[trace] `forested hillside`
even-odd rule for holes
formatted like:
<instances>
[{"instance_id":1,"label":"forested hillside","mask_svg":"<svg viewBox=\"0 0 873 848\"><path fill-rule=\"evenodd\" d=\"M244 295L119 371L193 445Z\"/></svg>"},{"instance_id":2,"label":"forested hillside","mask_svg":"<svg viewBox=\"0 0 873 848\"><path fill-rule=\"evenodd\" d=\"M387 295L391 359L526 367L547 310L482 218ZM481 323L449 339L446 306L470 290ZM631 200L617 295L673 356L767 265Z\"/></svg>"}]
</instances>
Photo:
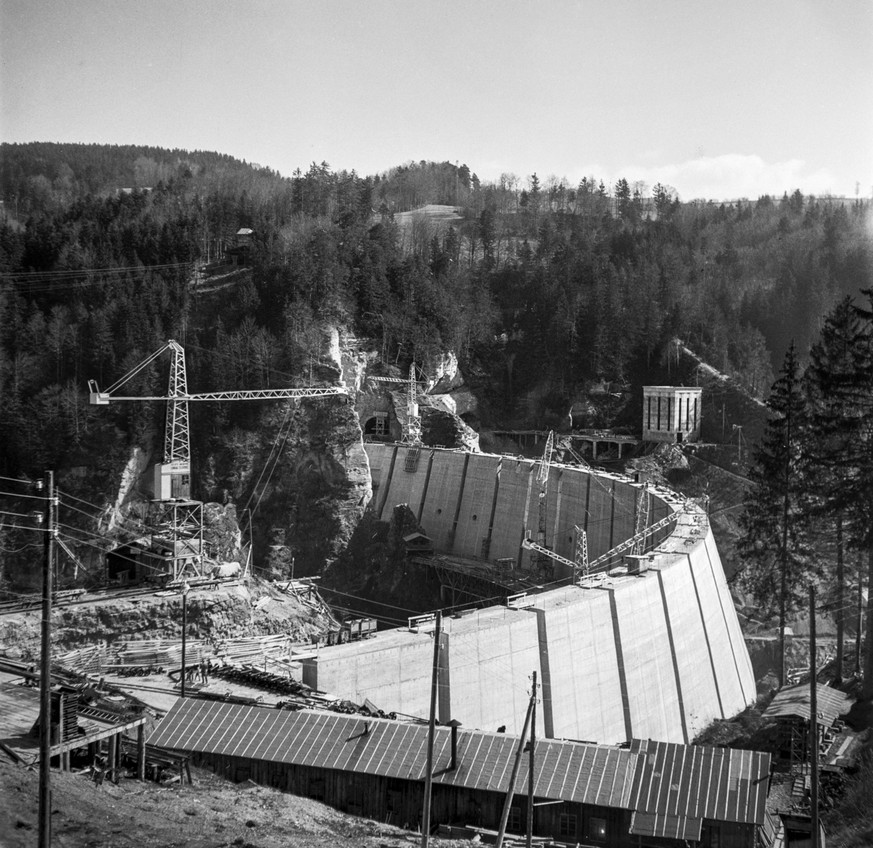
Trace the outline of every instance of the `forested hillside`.
<instances>
[{"instance_id":1,"label":"forested hillside","mask_svg":"<svg viewBox=\"0 0 873 848\"><path fill-rule=\"evenodd\" d=\"M629 387L666 378L664 350L674 336L758 394L765 393L792 338L802 359L828 309L870 282L873 265L869 205L793 195L731 204L681 203L663 186L606 185L585 179L576 187L555 179L506 175L496 184L484 184L465 165L419 162L367 177L317 164L288 177L217 154L153 148L41 144L2 145L0 184L4 209L0 226L0 386L2 391L0 473L9 476L112 460L111 453L160 432L160 410L143 404L99 410L87 405L86 380L93 377L106 386L174 336L191 350L189 381L193 391L307 382L319 355L311 332L320 323L339 323L358 336L369 337L390 361L405 365L436 351L454 349L482 398L486 423L555 424L565 419L570 404L595 381ZM253 229L251 272L241 283L211 296L208 308L192 286L195 269L227 245L241 226ZM412 214L401 227L393 215L431 202L459 210L451 226ZM141 373L130 392L162 391L160 370ZM240 405L215 414L228 427L249 421ZM225 448L222 428L214 427L199 453Z\"/></svg>"}]
</instances>

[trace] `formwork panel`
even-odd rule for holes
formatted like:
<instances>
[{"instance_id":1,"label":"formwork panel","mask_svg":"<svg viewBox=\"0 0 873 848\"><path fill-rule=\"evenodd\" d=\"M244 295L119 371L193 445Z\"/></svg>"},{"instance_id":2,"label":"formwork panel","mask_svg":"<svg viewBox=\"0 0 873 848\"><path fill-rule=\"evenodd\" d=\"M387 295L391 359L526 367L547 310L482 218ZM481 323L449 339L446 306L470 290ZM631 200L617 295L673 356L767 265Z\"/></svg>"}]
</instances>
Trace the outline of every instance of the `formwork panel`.
<instances>
[{"instance_id":1,"label":"formwork panel","mask_svg":"<svg viewBox=\"0 0 873 848\"><path fill-rule=\"evenodd\" d=\"M575 549L575 534L574 527L577 525L584 528L586 521L586 506L588 475L575 470L562 470L557 480L559 498L556 497L556 520L549 523L553 534L550 540L553 550L568 559L574 559ZM556 566L556 576L567 576L558 574Z\"/></svg>"},{"instance_id":2,"label":"formwork panel","mask_svg":"<svg viewBox=\"0 0 873 848\"><path fill-rule=\"evenodd\" d=\"M371 443L365 443L364 448L368 456L373 490L381 490L381 486L387 474L390 461L390 452L387 445Z\"/></svg>"},{"instance_id":3,"label":"formwork panel","mask_svg":"<svg viewBox=\"0 0 873 848\"><path fill-rule=\"evenodd\" d=\"M420 523L429 537L433 540L436 549L440 551L452 551L452 529L461 493L467 454L435 450L425 502Z\"/></svg>"},{"instance_id":4,"label":"formwork panel","mask_svg":"<svg viewBox=\"0 0 873 848\"><path fill-rule=\"evenodd\" d=\"M410 449L408 446L398 446L396 458L390 480L382 509L381 520L390 521L395 506L401 504L407 504L413 513L417 515L426 476L428 454L424 451L419 457L415 471L405 471L406 456Z\"/></svg>"},{"instance_id":5,"label":"formwork panel","mask_svg":"<svg viewBox=\"0 0 873 848\"><path fill-rule=\"evenodd\" d=\"M491 547L491 559L512 557L517 560L519 556L519 550L525 529L524 515L529 489L533 484L533 464L527 461L504 457L501 464L499 498L498 509L495 516ZM535 494L531 493L531 499L535 498ZM532 531L535 535L536 530L535 525Z\"/></svg>"},{"instance_id":6,"label":"formwork panel","mask_svg":"<svg viewBox=\"0 0 873 848\"><path fill-rule=\"evenodd\" d=\"M614 547L631 537L635 534L637 509L640 489L627 483L620 481L614 486L614 493L615 501L609 547Z\"/></svg>"},{"instance_id":7,"label":"formwork panel","mask_svg":"<svg viewBox=\"0 0 873 848\"><path fill-rule=\"evenodd\" d=\"M719 588L705 544L700 540L689 550L689 560L699 598L701 615L709 638L722 705L726 715L731 716L742 710L746 703L734 649L727 620L737 617L732 606L726 611L722 606ZM748 656L745 646L741 645L743 653Z\"/></svg>"},{"instance_id":8,"label":"formwork panel","mask_svg":"<svg viewBox=\"0 0 873 848\"><path fill-rule=\"evenodd\" d=\"M618 743L626 740L621 690L608 592L594 589L574 589L560 605L546 604L542 613L545 617L551 696L549 707L552 713L555 736Z\"/></svg>"},{"instance_id":9,"label":"formwork panel","mask_svg":"<svg viewBox=\"0 0 873 848\"><path fill-rule=\"evenodd\" d=\"M588 510L586 527L588 538L589 556L592 560L607 552L611 547L611 535L613 501L612 497L613 481L607 478L602 478L596 475L592 475L588 505Z\"/></svg>"},{"instance_id":10,"label":"formwork panel","mask_svg":"<svg viewBox=\"0 0 873 848\"><path fill-rule=\"evenodd\" d=\"M740 687L743 695L743 706L753 703L757 695L756 684L753 669L724 571L711 529L708 528L704 540L704 545L710 565L710 570L718 590L725 617L725 625L732 645Z\"/></svg>"},{"instance_id":11,"label":"formwork panel","mask_svg":"<svg viewBox=\"0 0 873 848\"><path fill-rule=\"evenodd\" d=\"M491 730L505 724L507 733L521 733L529 700L531 672L540 670L536 617L532 612L496 609L455 620L446 620L449 637L451 715L467 726ZM540 713L537 721L539 734L543 734L543 717Z\"/></svg>"},{"instance_id":12,"label":"formwork panel","mask_svg":"<svg viewBox=\"0 0 873 848\"><path fill-rule=\"evenodd\" d=\"M402 631L392 631L365 642L321 649L316 660L307 662L304 668L304 682L320 690L362 705L367 698L381 709L428 718L432 673L433 641L427 634L413 634Z\"/></svg>"},{"instance_id":13,"label":"formwork panel","mask_svg":"<svg viewBox=\"0 0 873 848\"><path fill-rule=\"evenodd\" d=\"M664 612L657 575L650 573L638 578L620 581L613 593L618 619L632 733L634 737L676 742L684 742L679 700Z\"/></svg>"},{"instance_id":14,"label":"formwork panel","mask_svg":"<svg viewBox=\"0 0 873 848\"><path fill-rule=\"evenodd\" d=\"M467 472L455 536L453 551L469 556L481 556L483 552L483 540L487 539L493 504L500 458L495 456L484 456L469 464Z\"/></svg>"},{"instance_id":15,"label":"formwork panel","mask_svg":"<svg viewBox=\"0 0 873 848\"><path fill-rule=\"evenodd\" d=\"M691 572L691 566L686 557L677 556L676 561L658 572L662 581L666 612L669 622L673 639L675 663L679 679L687 732L689 741L714 719L722 718L712 659L708 647L707 635L704 629Z\"/></svg>"}]
</instances>

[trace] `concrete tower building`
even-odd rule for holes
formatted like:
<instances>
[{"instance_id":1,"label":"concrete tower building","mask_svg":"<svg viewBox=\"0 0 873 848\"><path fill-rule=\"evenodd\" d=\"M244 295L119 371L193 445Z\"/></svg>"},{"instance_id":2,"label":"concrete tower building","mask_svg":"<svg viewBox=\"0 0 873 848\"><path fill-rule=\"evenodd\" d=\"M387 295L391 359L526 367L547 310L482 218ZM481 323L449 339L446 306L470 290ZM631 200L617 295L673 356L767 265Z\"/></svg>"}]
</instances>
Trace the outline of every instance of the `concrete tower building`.
<instances>
[{"instance_id":1,"label":"concrete tower building","mask_svg":"<svg viewBox=\"0 0 873 848\"><path fill-rule=\"evenodd\" d=\"M642 433L643 441L678 443L695 441L699 438L702 415L702 387L644 386L643 391L643 410Z\"/></svg>"}]
</instances>

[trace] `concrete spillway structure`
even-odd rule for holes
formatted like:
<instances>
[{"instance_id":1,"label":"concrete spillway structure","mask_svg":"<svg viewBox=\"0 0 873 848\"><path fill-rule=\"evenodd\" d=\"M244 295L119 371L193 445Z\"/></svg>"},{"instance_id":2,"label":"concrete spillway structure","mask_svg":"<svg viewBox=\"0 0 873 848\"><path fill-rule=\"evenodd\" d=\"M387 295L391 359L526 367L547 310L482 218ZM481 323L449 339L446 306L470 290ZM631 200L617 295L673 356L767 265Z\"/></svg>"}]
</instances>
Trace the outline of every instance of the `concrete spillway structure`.
<instances>
[{"instance_id":1,"label":"concrete spillway structure","mask_svg":"<svg viewBox=\"0 0 873 848\"><path fill-rule=\"evenodd\" d=\"M754 700L756 692L752 668L709 524L703 511L665 490L652 490L648 524L675 513L675 519L649 543L648 569L637 575L620 568L574 585L563 585L528 597L526 606L496 606L445 619L439 661L439 721L458 720L466 726L520 732L527 703L530 673L536 669L541 685L542 708L537 712L540 734L612 744L638 737L686 743L714 719L732 716ZM372 508L386 521L397 503L408 504L440 553L462 557L513 558L524 565L530 556L521 541L537 529L536 461L426 448L417 459L407 446L368 444L374 488ZM382 709L425 717L428 712L433 651L432 634L417 628L382 632L370 640L323 649L315 659L304 661L304 681L313 687L361 703L367 698ZM628 478L557 465L551 469L547 494L548 542L560 555L573 559L574 525L586 527L592 561L635 534L640 486ZM555 579L571 576L556 570Z\"/></svg>"}]
</instances>

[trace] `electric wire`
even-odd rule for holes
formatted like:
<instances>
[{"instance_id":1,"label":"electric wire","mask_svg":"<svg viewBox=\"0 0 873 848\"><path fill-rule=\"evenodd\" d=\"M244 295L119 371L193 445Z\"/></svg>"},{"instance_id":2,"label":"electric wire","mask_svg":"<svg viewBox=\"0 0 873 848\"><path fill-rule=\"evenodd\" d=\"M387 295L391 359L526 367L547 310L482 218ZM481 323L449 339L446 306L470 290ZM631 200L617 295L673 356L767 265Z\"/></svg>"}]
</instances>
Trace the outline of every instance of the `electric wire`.
<instances>
[{"instance_id":1,"label":"electric wire","mask_svg":"<svg viewBox=\"0 0 873 848\"><path fill-rule=\"evenodd\" d=\"M0 515L8 515L16 517L33 518L31 514L24 513L20 513L11 511L0 510Z\"/></svg>"},{"instance_id":2,"label":"electric wire","mask_svg":"<svg viewBox=\"0 0 873 848\"><path fill-rule=\"evenodd\" d=\"M67 509L72 510L86 517L93 519L96 517L91 514L69 503L61 501L60 505Z\"/></svg>"},{"instance_id":3,"label":"electric wire","mask_svg":"<svg viewBox=\"0 0 873 848\"><path fill-rule=\"evenodd\" d=\"M27 479L13 478L8 477L0 475L0 480L30 485L33 485L35 481Z\"/></svg>"},{"instance_id":4,"label":"electric wire","mask_svg":"<svg viewBox=\"0 0 873 848\"><path fill-rule=\"evenodd\" d=\"M259 507L268 487L290 433L292 423L289 419L293 408L289 405L286 410L285 417L280 427L268 458L243 509L243 513L248 509L266 470L270 468L269 474L255 505L251 510L250 515L252 517ZM277 447L281 436L281 445Z\"/></svg>"},{"instance_id":5,"label":"electric wire","mask_svg":"<svg viewBox=\"0 0 873 848\"><path fill-rule=\"evenodd\" d=\"M332 593L352 598L356 600L361 601L367 604L372 604L399 611L408 612L413 616L427 614L400 606L372 600L359 595L345 592L324 586L320 586L318 592Z\"/></svg>"},{"instance_id":6,"label":"electric wire","mask_svg":"<svg viewBox=\"0 0 873 848\"><path fill-rule=\"evenodd\" d=\"M90 506L102 514L105 510L105 507L101 507L93 503L64 490L56 488L56 492L61 496L70 498L86 505Z\"/></svg>"},{"instance_id":7,"label":"electric wire","mask_svg":"<svg viewBox=\"0 0 873 848\"><path fill-rule=\"evenodd\" d=\"M50 500L47 496L29 495L31 494L6 492L0 491L0 496L3 496L15 498L19 498L34 499L44 501Z\"/></svg>"}]
</instances>

